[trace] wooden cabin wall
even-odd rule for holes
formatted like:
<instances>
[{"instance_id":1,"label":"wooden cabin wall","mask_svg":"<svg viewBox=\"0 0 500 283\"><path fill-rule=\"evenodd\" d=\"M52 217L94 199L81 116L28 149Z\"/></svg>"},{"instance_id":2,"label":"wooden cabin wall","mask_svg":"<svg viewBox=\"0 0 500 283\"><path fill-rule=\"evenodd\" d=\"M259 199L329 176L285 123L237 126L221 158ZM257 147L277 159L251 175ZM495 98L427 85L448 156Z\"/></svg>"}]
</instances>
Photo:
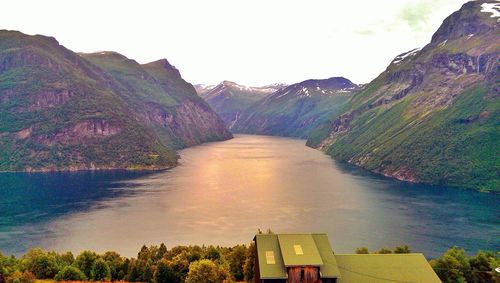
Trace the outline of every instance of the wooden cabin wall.
<instances>
[{"instance_id":1,"label":"wooden cabin wall","mask_svg":"<svg viewBox=\"0 0 500 283\"><path fill-rule=\"evenodd\" d=\"M288 283L301 283L301 276L302 268L300 267L291 267L289 268L288 269Z\"/></svg>"},{"instance_id":2,"label":"wooden cabin wall","mask_svg":"<svg viewBox=\"0 0 500 283\"><path fill-rule=\"evenodd\" d=\"M317 267L305 267L303 268L304 272L303 283L314 283L318 282L319 276L319 271Z\"/></svg>"}]
</instances>

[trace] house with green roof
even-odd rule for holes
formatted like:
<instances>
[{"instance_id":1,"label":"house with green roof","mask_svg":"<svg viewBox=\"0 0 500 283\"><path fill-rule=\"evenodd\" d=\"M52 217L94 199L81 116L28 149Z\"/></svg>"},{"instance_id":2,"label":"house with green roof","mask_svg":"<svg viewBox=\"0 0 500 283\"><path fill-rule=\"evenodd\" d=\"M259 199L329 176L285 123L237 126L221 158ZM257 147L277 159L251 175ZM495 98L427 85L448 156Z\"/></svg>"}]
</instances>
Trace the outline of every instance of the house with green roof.
<instances>
[{"instance_id":1,"label":"house with green roof","mask_svg":"<svg viewBox=\"0 0 500 283\"><path fill-rule=\"evenodd\" d=\"M326 234L318 233L311 234L259 234L254 237L255 247L257 256L254 265L254 283L278 282L299 283L355 283L404 282L417 282L428 283L441 282L423 255L418 253L408 254L334 254Z\"/></svg>"}]
</instances>

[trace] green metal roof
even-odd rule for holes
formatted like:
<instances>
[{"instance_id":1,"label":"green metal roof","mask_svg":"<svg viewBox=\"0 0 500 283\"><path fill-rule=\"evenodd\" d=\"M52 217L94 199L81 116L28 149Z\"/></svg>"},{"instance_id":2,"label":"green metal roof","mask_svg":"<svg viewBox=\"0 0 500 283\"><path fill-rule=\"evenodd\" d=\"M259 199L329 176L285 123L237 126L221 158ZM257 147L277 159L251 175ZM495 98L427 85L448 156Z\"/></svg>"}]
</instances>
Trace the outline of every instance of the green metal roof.
<instances>
[{"instance_id":1,"label":"green metal roof","mask_svg":"<svg viewBox=\"0 0 500 283\"><path fill-rule=\"evenodd\" d=\"M323 261L319 253L314 240L311 234L277 234L280 248L283 258L285 266L319 266L323 265Z\"/></svg>"},{"instance_id":2,"label":"green metal roof","mask_svg":"<svg viewBox=\"0 0 500 283\"><path fill-rule=\"evenodd\" d=\"M321 278L340 278L341 274L337 266L337 263L329 240L326 234L311 234L316 244L316 246L319 252L324 264L320 268Z\"/></svg>"},{"instance_id":3,"label":"green metal roof","mask_svg":"<svg viewBox=\"0 0 500 283\"><path fill-rule=\"evenodd\" d=\"M259 234L255 236L257 248L257 253L259 265L260 275L261 279L287 279L288 276L283 261L278 240L278 236L275 234ZM272 262L268 263L268 256L265 255L270 252L272 252L274 257L274 265Z\"/></svg>"},{"instance_id":4,"label":"green metal roof","mask_svg":"<svg viewBox=\"0 0 500 283\"><path fill-rule=\"evenodd\" d=\"M341 276L338 280L338 283L363 282L367 283L394 282L437 283L441 282L425 258L422 254L334 254L340 271Z\"/></svg>"},{"instance_id":5,"label":"green metal roof","mask_svg":"<svg viewBox=\"0 0 500 283\"><path fill-rule=\"evenodd\" d=\"M287 279L288 276L286 266L320 266L321 278L336 278L340 277L340 273L336 265L336 261L328 238L326 234L259 234L255 236L259 266L260 277L264 279Z\"/></svg>"}]
</instances>

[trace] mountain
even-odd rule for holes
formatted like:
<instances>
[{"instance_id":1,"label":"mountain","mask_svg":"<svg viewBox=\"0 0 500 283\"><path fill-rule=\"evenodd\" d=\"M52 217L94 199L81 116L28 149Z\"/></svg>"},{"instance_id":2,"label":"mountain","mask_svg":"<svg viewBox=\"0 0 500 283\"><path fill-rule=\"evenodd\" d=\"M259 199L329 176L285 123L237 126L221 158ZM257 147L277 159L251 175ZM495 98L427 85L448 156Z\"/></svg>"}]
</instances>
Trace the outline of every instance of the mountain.
<instances>
[{"instance_id":1,"label":"mountain","mask_svg":"<svg viewBox=\"0 0 500 283\"><path fill-rule=\"evenodd\" d=\"M499 26L500 4L481 1L472 1L463 5L460 10L447 17L433 36L431 42L420 50L416 49L397 56L383 72L360 92L352 96L341 114L333 115L330 120L311 134L307 145L321 149L336 159L354 164L378 173L402 180L488 190L500 190L500 157L498 153L500 146L500 88L499 63L500 55Z\"/></svg>"},{"instance_id":2,"label":"mountain","mask_svg":"<svg viewBox=\"0 0 500 283\"><path fill-rule=\"evenodd\" d=\"M220 116L228 127L233 128L234 124L243 111L251 105L267 95L285 87L281 84L270 85L261 87L251 87L240 85L236 83L228 81L224 81L216 86L211 86L197 85L196 88L199 95L206 100L209 104Z\"/></svg>"},{"instance_id":3,"label":"mountain","mask_svg":"<svg viewBox=\"0 0 500 283\"><path fill-rule=\"evenodd\" d=\"M220 119L196 93L193 86L183 80L178 71L165 60L142 65L115 52L103 52L92 54L77 54L63 47L52 37L26 35L19 32L0 30L0 170L7 171L19 170L34 171L127 168L159 169L174 166L177 161L176 149L208 141L226 139L231 137Z\"/></svg>"},{"instance_id":4,"label":"mountain","mask_svg":"<svg viewBox=\"0 0 500 283\"><path fill-rule=\"evenodd\" d=\"M250 106L240 115L232 128L234 132L271 135L303 137L307 137L310 131L320 125L327 119L339 111L353 93L358 92L361 87L342 77L334 77L329 79L319 80L308 80L288 86L266 96Z\"/></svg>"},{"instance_id":5,"label":"mountain","mask_svg":"<svg viewBox=\"0 0 500 283\"><path fill-rule=\"evenodd\" d=\"M215 85L211 85L199 84L195 84L193 85L195 89L199 96L202 96L211 90L215 87L217 86Z\"/></svg>"}]
</instances>

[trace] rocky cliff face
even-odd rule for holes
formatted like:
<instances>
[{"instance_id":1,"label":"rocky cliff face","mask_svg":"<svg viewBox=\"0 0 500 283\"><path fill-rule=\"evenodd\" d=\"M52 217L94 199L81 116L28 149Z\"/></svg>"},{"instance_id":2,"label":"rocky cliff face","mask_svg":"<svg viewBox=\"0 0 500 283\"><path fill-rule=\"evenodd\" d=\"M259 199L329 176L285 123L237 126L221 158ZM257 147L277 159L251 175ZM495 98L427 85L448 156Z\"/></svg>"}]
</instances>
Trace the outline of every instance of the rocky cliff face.
<instances>
[{"instance_id":1,"label":"rocky cliff face","mask_svg":"<svg viewBox=\"0 0 500 283\"><path fill-rule=\"evenodd\" d=\"M227 139L232 136L224 127L223 123L204 101L197 96L193 86L183 80L179 72L165 60L143 65L114 52L103 52L96 54L77 54L63 47L53 38L42 36L30 36L14 31L0 31L0 170L18 170L35 171L128 168L158 169L172 167L177 163L176 149L207 141ZM155 117L155 113L163 117L173 117L170 119Z\"/></svg>"},{"instance_id":2,"label":"rocky cliff face","mask_svg":"<svg viewBox=\"0 0 500 283\"><path fill-rule=\"evenodd\" d=\"M485 1L468 2L458 11L449 16L434 35L431 42L423 48L410 51L397 56L383 73L350 99L343 113L333 116L329 122L320 127L312 134L307 144L321 149L338 159L355 164L376 172L402 180L483 189L498 189L500 185L500 176L494 164L498 164L498 157L490 154L499 147L500 129L499 73L500 45L498 39L498 17L484 9L485 5L496 4Z\"/></svg>"},{"instance_id":3,"label":"rocky cliff face","mask_svg":"<svg viewBox=\"0 0 500 283\"><path fill-rule=\"evenodd\" d=\"M239 115L232 129L235 132L286 136L307 137L310 132L340 110L348 100L350 96L359 91L361 87L340 76L323 80L309 80L288 86L266 96L249 107Z\"/></svg>"}]
</instances>

